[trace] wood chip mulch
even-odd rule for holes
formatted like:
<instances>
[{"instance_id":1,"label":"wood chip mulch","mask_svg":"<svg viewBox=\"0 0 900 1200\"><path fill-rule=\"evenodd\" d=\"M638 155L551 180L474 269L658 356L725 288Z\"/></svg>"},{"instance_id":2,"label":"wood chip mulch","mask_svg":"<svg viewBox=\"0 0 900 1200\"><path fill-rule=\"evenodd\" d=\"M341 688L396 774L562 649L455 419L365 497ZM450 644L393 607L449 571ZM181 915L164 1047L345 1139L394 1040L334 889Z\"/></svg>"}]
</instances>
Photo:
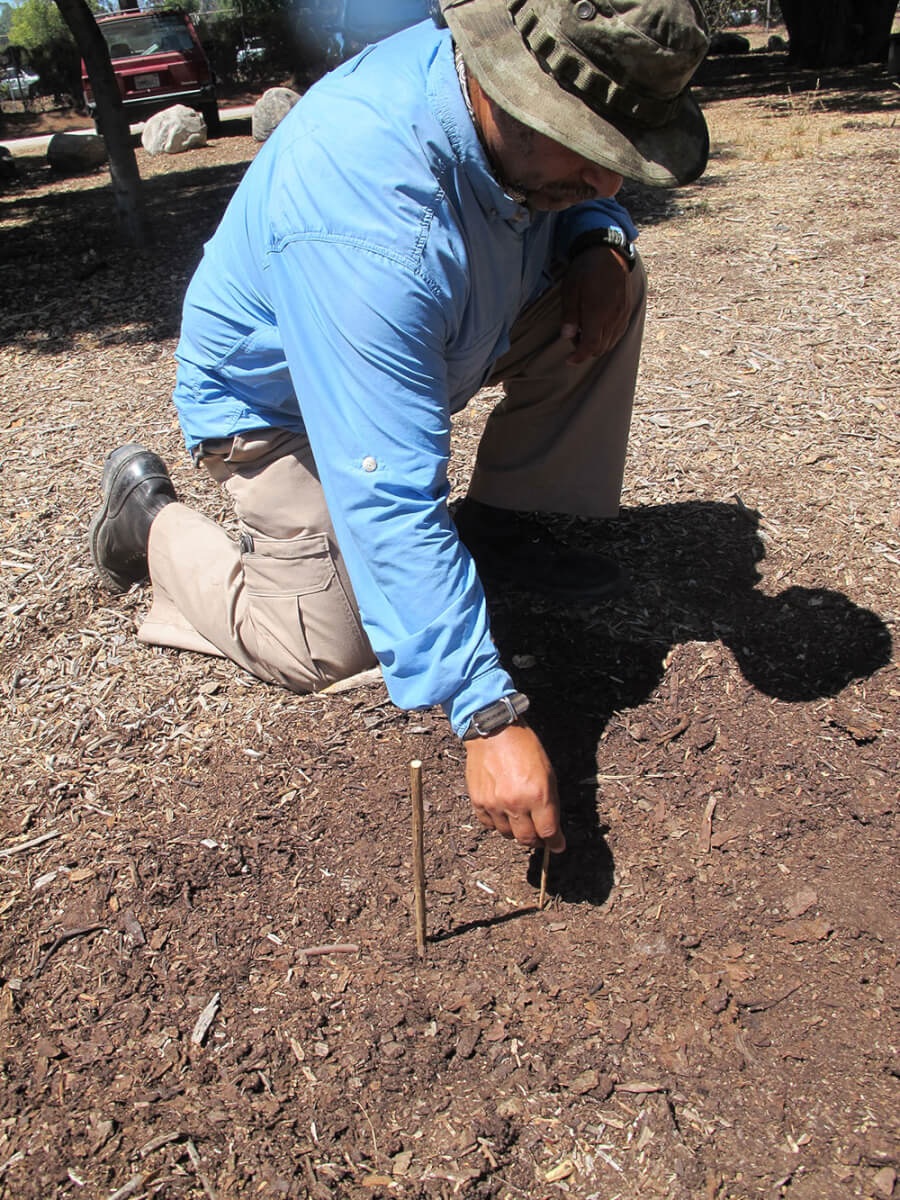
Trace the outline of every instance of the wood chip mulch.
<instances>
[{"instance_id":1,"label":"wood chip mulch","mask_svg":"<svg viewBox=\"0 0 900 1200\"><path fill-rule=\"evenodd\" d=\"M897 835L900 684L896 651L900 559L897 208L899 91L873 67L840 85L720 87L705 94L714 150L704 179L671 195L628 189L653 287L621 520L610 526L558 520L559 539L615 554L631 576L630 592L611 605L574 609L512 595L492 597L496 635L559 770L569 850L551 862L547 908L537 911L540 859L480 830L466 801L461 752L439 712L400 713L379 687L301 698L258 683L227 662L140 647L133 636L150 589L113 597L97 588L85 543L106 452L137 439L166 455L182 498L227 522L227 505L187 461L170 402L180 297L204 243L256 147L240 134L164 163L139 156L158 241L151 256L136 258L112 238L107 175L54 181L39 158L19 158L19 177L0 197L0 376L0 544L2 812L0 823L0 1198L257 1197L667 1198L830 1200L898 1195L900 1101ZM429 952L415 956L408 762L424 761ZM483 393L455 423L454 490L463 492L491 396Z\"/></svg>"}]
</instances>

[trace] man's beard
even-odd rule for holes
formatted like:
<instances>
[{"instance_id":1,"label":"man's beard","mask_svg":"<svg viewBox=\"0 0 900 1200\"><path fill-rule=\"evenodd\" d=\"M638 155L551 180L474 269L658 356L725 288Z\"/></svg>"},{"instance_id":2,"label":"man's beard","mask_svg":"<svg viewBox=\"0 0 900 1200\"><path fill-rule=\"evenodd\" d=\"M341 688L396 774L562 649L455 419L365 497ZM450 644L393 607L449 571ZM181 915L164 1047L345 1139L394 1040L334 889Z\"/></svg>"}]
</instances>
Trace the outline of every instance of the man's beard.
<instances>
[{"instance_id":1,"label":"man's beard","mask_svg":"<svg viewBox=\"0 0 900 1200\"><path fill-rule=\"evenodd\" d=\"M530 204L539 197L545 204L569 206L596 198L596 190L585 184L573 184L551 183L539 188L524 190L526 201Z\"/></svg>"}]
</instances>

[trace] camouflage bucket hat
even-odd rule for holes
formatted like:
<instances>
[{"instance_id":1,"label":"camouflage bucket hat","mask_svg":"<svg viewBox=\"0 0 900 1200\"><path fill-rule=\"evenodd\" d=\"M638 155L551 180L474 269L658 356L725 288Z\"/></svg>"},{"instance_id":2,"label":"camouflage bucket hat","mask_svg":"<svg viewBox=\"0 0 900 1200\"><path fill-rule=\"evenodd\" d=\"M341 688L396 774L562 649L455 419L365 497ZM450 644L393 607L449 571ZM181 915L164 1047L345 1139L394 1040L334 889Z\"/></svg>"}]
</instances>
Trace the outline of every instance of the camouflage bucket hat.
<instances>
[{"instance_id":1,"label":"camouflage bucket hat","mask_svg":"<svg viewBox=\"0 0 900 1200\"><path fill-rule=\"evenodd\" d=\"M442 12L469 69L492 100L517 119L590 160L631 179L658 186L675 186L696 180L706 165L709 142L705 119L689 91L689 82L709 46L706 26L697 0L441 0Z\"/></svg>"}]
</instances>

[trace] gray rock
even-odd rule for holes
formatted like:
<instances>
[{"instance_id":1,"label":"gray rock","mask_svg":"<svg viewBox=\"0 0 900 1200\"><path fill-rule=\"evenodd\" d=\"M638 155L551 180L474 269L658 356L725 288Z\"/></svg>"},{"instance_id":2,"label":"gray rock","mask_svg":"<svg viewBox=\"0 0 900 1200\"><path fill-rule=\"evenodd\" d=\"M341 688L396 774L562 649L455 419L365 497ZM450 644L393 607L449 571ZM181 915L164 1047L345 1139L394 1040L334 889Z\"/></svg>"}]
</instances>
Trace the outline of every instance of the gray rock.
<instances>
[{"instance_id":1,"label":"gray rock","mask_svg":"<svg viewBox=\"0 0 900 1200\"><path fill-rule=\"evenodd\" d=\"M710 55L725 54L741 54L750 52L750 40L743 35L731 32L718 31L712 35L708 52Z\"/></svg>"},{"instance_id":2,"label":"gray rock","mask_svg":"<svg viewBox=\"0 0 900 1200\"><path fill-rule=\"evenodd\" d=\"M291 89L283 87L275 87L267 90L256 103L253 110L251 126L253 139L261 142L265 141L300 98L299 94Z\"/></svg>"},{"instance_id":3,"label":"gray rock","mask_svg":"<svg viewBox=\"0 0 900 1200\"><path fill-rule=\"evenodd\" d=\"M0 181L8 181L16 178L17 172L17 168L10 150L4 146L0 146Z\"/></svg>"},{"instance_id":4,"label":"gray rock","mask_svg":"<svg viewBox=\"0 0 900 1200\"><path fill-rule=\"evenodd\" d=\"M51 137L47 150L47 159L52 169L64 174L76 174L93 170L105 163L109 157L104 139L96 134L86 134L63 132L58 132Z\"/></svg>"},{"instance_id":5,"label":"gray rock","mask_svg":"<svg viewBox=\"0 0 900 1200\"><path fill-rule=\"evenodd\" d=\"M168 154L175 154L202 147L207 144L207 129L203 116L195 110L185 105L176 104L150 117L145 123L141 138L143 147L149 155Z\"/></svg>"}]
</instances>

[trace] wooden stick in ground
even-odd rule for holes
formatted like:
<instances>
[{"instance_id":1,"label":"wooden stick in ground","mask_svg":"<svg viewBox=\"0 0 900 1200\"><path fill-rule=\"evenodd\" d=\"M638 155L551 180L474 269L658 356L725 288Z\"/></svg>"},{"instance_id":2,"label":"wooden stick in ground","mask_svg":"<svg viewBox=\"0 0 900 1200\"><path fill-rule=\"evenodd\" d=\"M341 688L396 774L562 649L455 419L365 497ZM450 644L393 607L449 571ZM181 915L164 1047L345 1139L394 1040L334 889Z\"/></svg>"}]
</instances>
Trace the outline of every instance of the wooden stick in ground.
<instances>
[{"instance_id":1,"label":"wooden stick in ground","mask_svg":"<svg viewBox=\"0 0 900 1200\"><path fill-rule=\"evenodd\" d=\"M543 852L541 871L540 891L539 900L539 910L543 910L546 900L546 895L550 852L549 847L545 845Z\"/></svg>"},{"instance_id":2,"label":"wooden stick in ground","mask_svg":"<svg viewBox=\"0 0 900 1200\"><path fill-rule=\"evenodd\" d=\"M426 948L425 870L424 863L424 814L422 772L422 763L418 760L413 760L410 764L410 774L412 806L413 858L413 871L417 951L420 958L425 958Z\"/></svg>"}]
</instances>

